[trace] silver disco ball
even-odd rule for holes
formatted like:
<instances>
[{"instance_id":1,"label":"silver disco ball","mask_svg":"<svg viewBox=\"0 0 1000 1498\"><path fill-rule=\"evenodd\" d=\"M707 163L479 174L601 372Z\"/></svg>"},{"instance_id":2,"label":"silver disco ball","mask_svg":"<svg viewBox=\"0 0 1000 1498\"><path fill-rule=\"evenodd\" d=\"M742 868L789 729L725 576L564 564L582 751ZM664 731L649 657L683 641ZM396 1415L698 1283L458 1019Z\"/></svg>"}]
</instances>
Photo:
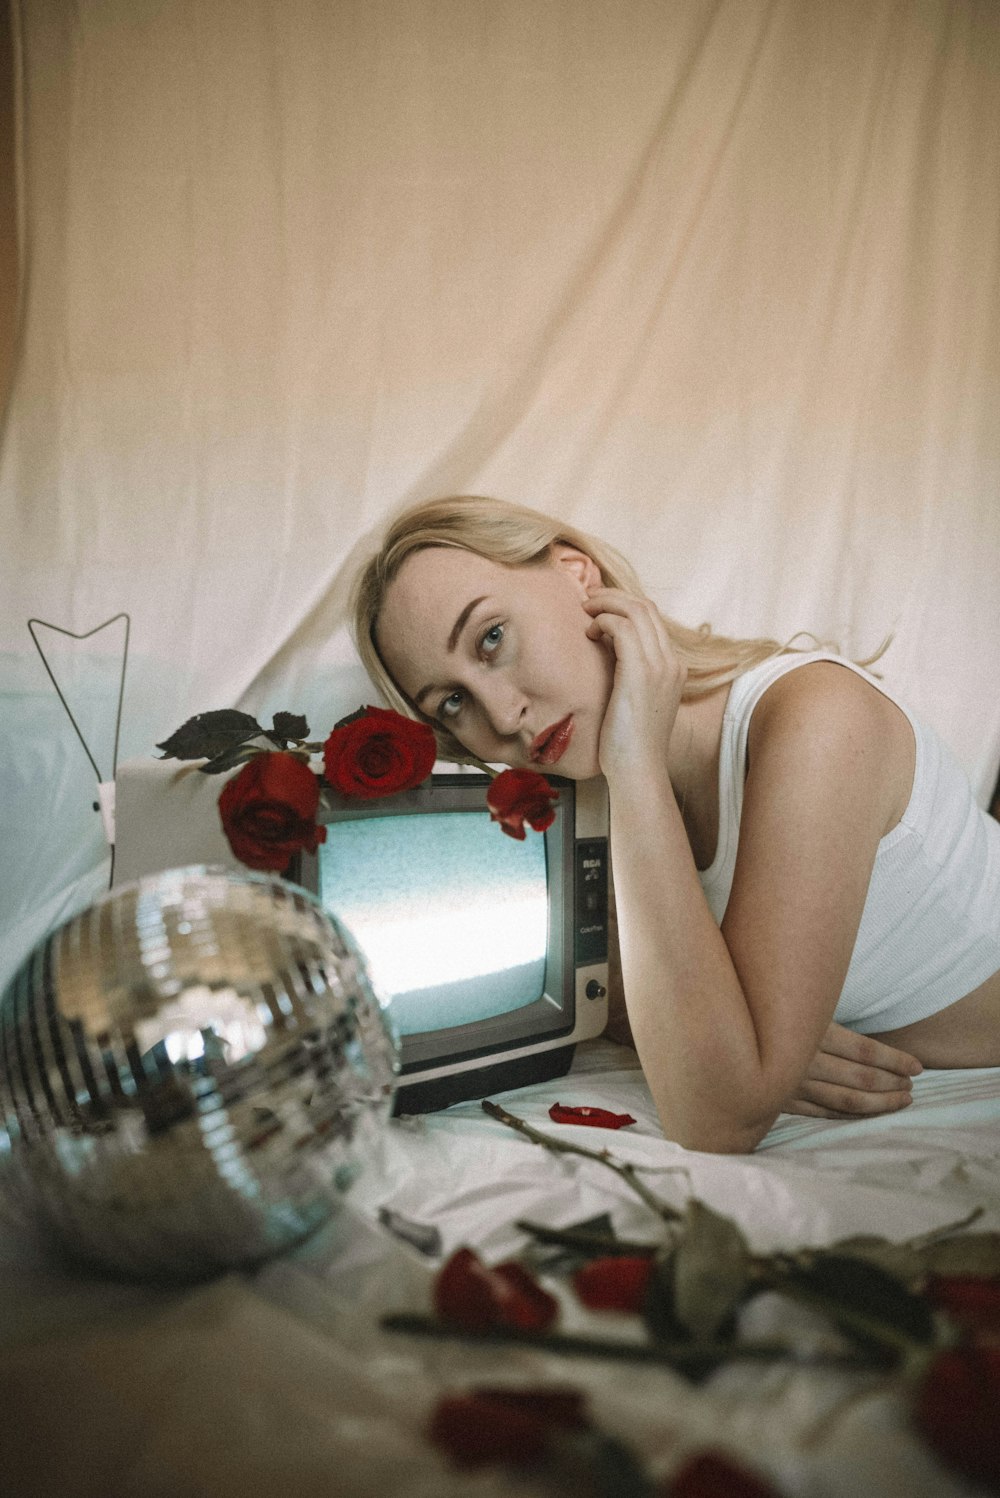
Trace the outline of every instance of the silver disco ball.
<instances>
[{"instance_id":1,"label":"silver disco ball","mask_svg":"<svg viewBox=\"0 0 1000 1498\"><path fill-rule=\"evenodd\" d=\"M161 873L118 888L48 936L22 965L0 999L0 1187L16 1211L58 1237L75 1256L129 1277L190 1280L262 1260L304 1238L332 1214L349 1184L375 1153L390 1114L398 1065L398 1047L350 934L306 892L275 877L195 867Z\"/></svg>"}]
</instances>

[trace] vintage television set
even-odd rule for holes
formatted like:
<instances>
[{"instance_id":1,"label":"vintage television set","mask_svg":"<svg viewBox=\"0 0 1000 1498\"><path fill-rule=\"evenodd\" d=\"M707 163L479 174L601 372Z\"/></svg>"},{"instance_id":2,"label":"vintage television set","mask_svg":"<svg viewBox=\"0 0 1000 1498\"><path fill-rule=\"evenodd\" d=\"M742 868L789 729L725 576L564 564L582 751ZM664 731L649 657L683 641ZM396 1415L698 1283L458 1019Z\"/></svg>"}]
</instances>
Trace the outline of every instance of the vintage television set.
<instances>
[{"instance_id":1,"label":"vintage television set","mask_svg":"<svg viewBox=\"0 0 1000 1498\"><path fill-rule=\"evenodd\" d=\"M416 790L371 801L325 796L319 813L328 835L315 854L302 854L290 875L344 922L363 951L373 980L386 1000L402 1046L397 1113L426 1112L566 1073L577 1042L600 1035L607 1021L608 895L608 805L603 781L574 782L549 776L559 793L554 823L543 835L529 831L523 843L504 835L485 808L486 775L440 768ZM119 767L117 780L115 884L169 867L203 863L240 868L226 845L215 804L224 779L173 761L135 760Z\"/></svg>"}]
</instances>

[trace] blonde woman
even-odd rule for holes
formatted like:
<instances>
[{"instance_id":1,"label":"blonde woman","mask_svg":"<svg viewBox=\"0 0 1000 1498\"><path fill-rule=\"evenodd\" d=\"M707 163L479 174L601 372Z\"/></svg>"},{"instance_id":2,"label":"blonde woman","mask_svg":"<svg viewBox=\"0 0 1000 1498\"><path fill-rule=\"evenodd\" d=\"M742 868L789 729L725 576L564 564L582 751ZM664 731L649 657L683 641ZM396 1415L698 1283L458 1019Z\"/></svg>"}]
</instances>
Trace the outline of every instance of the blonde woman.
<instances>
[{"instance_id":1,"label":"blonde woman","mask_svg":"<svg viewBox=\"0 0 1000 1498\"><path fill-rule=\"evenodd\" d=\"M939 741L861 667L826 651L796 651L769 639L736 640L682 627L657 611L624 558L600 541L536 511L492 499L462 496L416 505L397 517L355 586L355 632L362 660L391 705L434 726L443 757L551 770L575 780L604 775L611 806L611 851L625 997L634 1042L666 1134L690 1149L750 1152L783 1110L837 1116L890 1111L909 1102L912 1075L927 1067L1000 1065L1000 826L976 806L967 778Z\"/></svg>"}]
</instances>

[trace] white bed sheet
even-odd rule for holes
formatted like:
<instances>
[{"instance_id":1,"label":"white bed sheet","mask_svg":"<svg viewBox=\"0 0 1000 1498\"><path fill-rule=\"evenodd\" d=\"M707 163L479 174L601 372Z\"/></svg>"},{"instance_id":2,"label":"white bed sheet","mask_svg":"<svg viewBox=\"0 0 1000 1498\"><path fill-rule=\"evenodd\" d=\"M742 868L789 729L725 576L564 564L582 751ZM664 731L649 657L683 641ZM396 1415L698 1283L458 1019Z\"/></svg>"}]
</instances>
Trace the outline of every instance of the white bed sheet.
<instances>
[{"instance_id":1,"label":"white bed sheet","mask_svg":"<svg viewBox=\"0 0 1000 1498\"><path fill-rule=\"evenodd\" d=\"M466 1242L492 1262L521 1248L517 1217L561 1226L607 1210L622 1235L652 1236L655 1220L613 1173L595 1162L547 1153L467 1102L439 1114L393 1122L379 1158L352 1190L348 1208L306 1245L252 1275L232 1275L203 1288L158 1292L82 1279L46 1261L8 1225L2 1239L2 1329L7 1393L0 1407L0 1443L19 1498L117 1498L372 1495L419 1498L547 1492L543 1484L502 1472L471 1475L448 1468L423 1437L427 1416L441 1390L481 1382L572 1384L587 1391L601 1424L639 1450L655 1473L667 1473L692 1446L719 1445L760 1468L795 1498L855 1498L858 1493L950 1498L976 1491L942 1469L908 1428L905 1410L895 1392L831 1371L730 1366L696 1387L670 1371L587 1359L561 1359L530 1348L488 1349L385 1332L378 1319L391 1310L426 1310L436 1264L379 1226L384 1206L440 1229L444 1254ZM753 1157L695 1154L663 1139L634 1052L602 1040L581 1048L569 1077L503 1095L507 1108L552 1133L551 1102L599 1105L633 1114L637 1124L618 1133L575 1128L563 1136L641 1164L653 1189L678 1206L692 1193L738 1220L755 1250L829 1241L857 1231L904 1239L983 1210L976 1228L1000 1230L1000 1071L928 1072L916 1080L913 1105L889 1119L853 1123L782 1117ZM810 1330L809 1315L764 1295L746 1313L758 1335ZM624 1319L584 1311L560 1290L564 1330L628 1335Z\"/></svg>"}]
</instances>

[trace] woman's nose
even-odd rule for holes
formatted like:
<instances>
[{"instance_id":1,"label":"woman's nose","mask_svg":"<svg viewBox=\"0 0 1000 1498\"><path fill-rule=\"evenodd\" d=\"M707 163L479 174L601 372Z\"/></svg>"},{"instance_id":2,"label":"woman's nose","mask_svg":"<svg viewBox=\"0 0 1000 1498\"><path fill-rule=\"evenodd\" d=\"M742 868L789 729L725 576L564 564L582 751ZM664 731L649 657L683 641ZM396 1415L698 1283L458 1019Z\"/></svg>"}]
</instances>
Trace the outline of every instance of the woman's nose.
<instances>
[{"instance_id":1,"label":"woman's nose","mask_svg":"<svg viewBox=\"0 0 1000 1498\"><path fill-rule=\"evenodd\" d=\"M500 737L511 737L518 733L522 725L527 709L526 698L510 683L497 680L493 685L488 697L484 703L491 728Z\"/></svg>"}]
</instances>

